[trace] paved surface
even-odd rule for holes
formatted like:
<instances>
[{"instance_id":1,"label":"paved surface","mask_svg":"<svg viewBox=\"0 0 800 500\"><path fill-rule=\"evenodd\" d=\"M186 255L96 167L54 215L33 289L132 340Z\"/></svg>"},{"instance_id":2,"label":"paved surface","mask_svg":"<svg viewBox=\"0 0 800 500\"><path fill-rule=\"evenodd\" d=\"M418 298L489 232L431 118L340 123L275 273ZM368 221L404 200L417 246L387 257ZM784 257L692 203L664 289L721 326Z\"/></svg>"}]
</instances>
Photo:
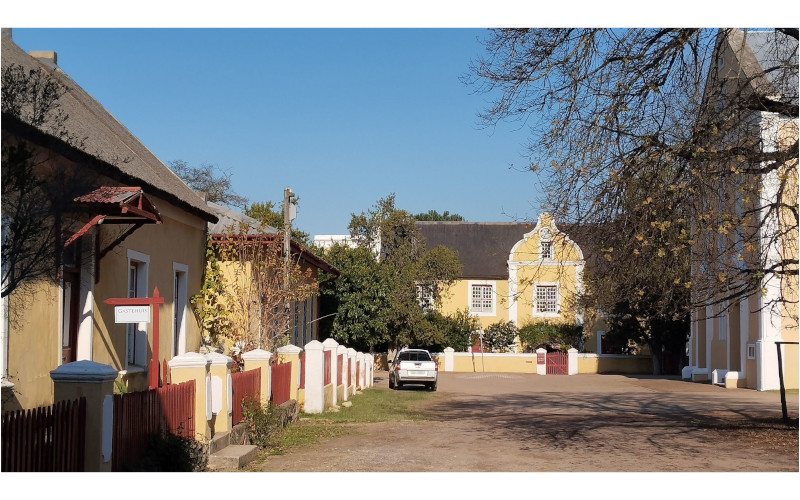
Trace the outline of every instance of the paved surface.
<instances>
[{"instance_id":1,"label":"paved surface","mask_svg":"<svg viewBox=\"0 0 800 500\"><path fill-rule=\"evenodd\" d=\"M264 471L516 471L539 472L578 471L798 471L798 434L781 423L780 395L741 389L736 390L655 377L608 375L544 376L520 374L440 373L439 391L422 407L432 420L421 422L382 423L359 426L358 434L336 438L266 460L261 466ZM798 395L787 395L790 417L798 416ZM376 372L376 390L388 390L386 372Z\"/></svg>"}]
</instances>

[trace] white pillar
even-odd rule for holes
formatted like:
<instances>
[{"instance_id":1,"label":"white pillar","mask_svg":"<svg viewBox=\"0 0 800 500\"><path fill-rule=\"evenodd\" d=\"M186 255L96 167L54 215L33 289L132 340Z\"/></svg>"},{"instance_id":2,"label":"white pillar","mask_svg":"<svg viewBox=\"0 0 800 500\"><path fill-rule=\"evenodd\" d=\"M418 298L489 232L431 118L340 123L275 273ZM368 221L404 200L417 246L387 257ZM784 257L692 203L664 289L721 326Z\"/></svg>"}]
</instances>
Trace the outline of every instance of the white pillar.
<instances>
[{"instance_id":1,"label":"white pillar","mask_svg":"<svg viewBox=\"0 0 800 500\"><path fill-rule=\"evenodd\" d=\"M540 348L536 350L537 358L537 375L546 375L546 356L547 352L544 348Z\"/></svg>"},{"instance_id":2,"label":"white pillar","mask_svg":"<svg viewBox=\"0 0 800 500\"><path fill-rule=\"evenodd\" d=\"M262 405L269 401L271 392L271 367L270 362L273 355L271 352L261 349L256 349L242 353L242 358L244 362L245 370L248 371L252 369L261 369L260 403Z\"/></svg>"},{"instance_id":3,"label":"white pillar","mask_svg":"<svg viewBox=\"0 0 800 500\"><path fill-rule=\"evenodd\" d=\"M229 432L232 428L232 412L233 408L232 399L232 380L230 370L233 363L233 359L217 352L212 352L204 355L210 362L211 383L212 393L211 405L212 413L216 415L214 422L214 433Z\"/></svg>"},{"instance_id":4,"label":"white pillar","mask_svg":"<svg viewBox=\"0 0 800 500\"><path fill-rule=\"evenodd\" d=\"M348 363L348 348L343 345L339 345L336 350L337 359L340 354L343 358L342 371L342 381L343 391L342 400L346 402L349 398L349 388L347 383Z\"/></svg>"},{"instance_id":5,"label":"white pillar","mask_svg":"<svg viewBox=\"0 0 800 500\"><path fill-rule=\"evenodd\" d=\"M305 394L304 413L321 413L324 409L324 348L322 343L316 340L313 340L305 345Z\"/></svg>"},{"instance_id":6,"label":"white pillar","mask_svg":"<svg viewBox=\"0 0 800 500\"><path fill-rule=\"evenodd\" d=\"M454 371L454 349L450 347L444 348L444 355L445 359L444 364L444 372L450 372Z\"/></svg>"},{"instance_id":7,"label":"white pillar","mask_svg":"<svg viewBox=\"0 0 800 500\"><path fill-rule=\"evenodd\" d=\"M337 375L338 371L337 352L339 344L333 338L328 338L322 343L324 352L330 351L331 360L330 369L330 379L333 386L333 394L332 405L336 406L338 402L337 399Z\"/></svg>"},{"instance_id":8,"label":"white pillar","mask_svg":"<svg viewBox=\"0 0 800 500\"><path fill-rule=\"evenodd\" d=\"M574 375L578 373L578 352L576 348L572 348L568 350L568 375Z\"/></svg>"},{"instance_id":9,"label":"white pillar","mask_svg":"<svg viewBox=\"0 0 800 500\"><path fill-rule=\"evenodd\" d=\"M365 380L364 371L365 363L364 355L361 351L356 354L357 370L358 368L357 377L357 389L364 389Z\"/></svg>"}]
</instances>

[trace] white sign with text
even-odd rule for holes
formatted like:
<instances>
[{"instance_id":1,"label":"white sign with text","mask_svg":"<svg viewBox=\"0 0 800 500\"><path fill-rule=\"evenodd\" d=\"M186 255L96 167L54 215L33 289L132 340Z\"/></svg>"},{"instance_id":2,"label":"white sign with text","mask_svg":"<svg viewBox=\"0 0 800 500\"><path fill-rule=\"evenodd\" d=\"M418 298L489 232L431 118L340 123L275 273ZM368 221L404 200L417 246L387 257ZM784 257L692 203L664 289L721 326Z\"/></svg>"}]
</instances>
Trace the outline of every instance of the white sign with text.
<instances>
[{"instance_id":1,"label":"white sign with text","mask_svg":"<svg viewBox=\"0 0 800 500\"><path fill-rule=\"evenodd\" d=\"M115 323L150 323L151 319L151 305L136 305L134 306L126 305L124 306L115 306Z\"/></svg>"}]
</instances>

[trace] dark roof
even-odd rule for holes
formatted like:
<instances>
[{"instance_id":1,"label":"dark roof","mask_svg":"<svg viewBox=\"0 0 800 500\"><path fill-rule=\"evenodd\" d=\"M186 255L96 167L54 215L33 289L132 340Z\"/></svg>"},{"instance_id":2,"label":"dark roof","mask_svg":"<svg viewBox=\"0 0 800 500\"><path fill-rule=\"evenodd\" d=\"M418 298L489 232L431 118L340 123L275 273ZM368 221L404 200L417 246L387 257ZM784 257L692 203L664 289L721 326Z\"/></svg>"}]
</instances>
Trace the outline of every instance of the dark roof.
<instances>
[{"instance_id":1,"label":"dark roof","mask_svg":"<svg viewBox=\"0 0 800 500\"><path fill-rule=\"evenodd\" d=\"M217 217L207 206L200 196L193 191L93 97L86 92L52 61L40 60L26 53L13 42L4 30L2 37L2 68L15 64L21 66L27 71L40 70L50 75L68 90L58 101L68 118L65 124L70 135L84 140L77 150L99 161L105 168L102 173L123 183L142 187L146 193L157 196L208 221L216 221ZM46 125L38 130L47 136Z\"/></svg>"},{"instance_id":2,"label":"dark roof","mask_svg":"<svg viewBox=\"0 0 800 500\"><path fill-rule=\"evenodd\" d=\"M264 225L259 221L244 214L238 212L228 207L211 202L207 202L208 207L216 214L219 220L214 224L209 224L209 234L221 234L229 232L231 228L235 228L238 225L243 225L248 227L247 234L278 233L277 229L270 226Z\"/></svg>"},{"instance_id":3,"label":"dark roof","mask_svg":"<svg viewBox=\"0 0 800 500\"><path fill-rule=\"evenodd\" d=\"M536 226L531 223L493 223L471 222L424 222L420 221L416 223L426 240L426 247L430 249L440 245L450 248L456 251L463 266L462 276L466 278L489 279L508 279L507 261L512 247Z\"/></svg>"}]
</instances>

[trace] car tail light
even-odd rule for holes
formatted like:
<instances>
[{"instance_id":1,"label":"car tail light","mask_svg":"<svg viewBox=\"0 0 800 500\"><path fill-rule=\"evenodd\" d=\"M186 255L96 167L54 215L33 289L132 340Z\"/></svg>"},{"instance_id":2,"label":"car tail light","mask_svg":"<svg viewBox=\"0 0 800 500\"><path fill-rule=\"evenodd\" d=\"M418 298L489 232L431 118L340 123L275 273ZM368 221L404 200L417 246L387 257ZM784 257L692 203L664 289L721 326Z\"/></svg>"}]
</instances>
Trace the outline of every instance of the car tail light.
<instances>
[{"instance_id":1,"label":"car tail light","mask_svg":"<svg viewBox=\"0 0 800 500\"><path fill-rule=\"evenodd\" d=\"M435 366L435 371L438 372L438 363L436 363Z\"/></svg>"}]
</instances>

